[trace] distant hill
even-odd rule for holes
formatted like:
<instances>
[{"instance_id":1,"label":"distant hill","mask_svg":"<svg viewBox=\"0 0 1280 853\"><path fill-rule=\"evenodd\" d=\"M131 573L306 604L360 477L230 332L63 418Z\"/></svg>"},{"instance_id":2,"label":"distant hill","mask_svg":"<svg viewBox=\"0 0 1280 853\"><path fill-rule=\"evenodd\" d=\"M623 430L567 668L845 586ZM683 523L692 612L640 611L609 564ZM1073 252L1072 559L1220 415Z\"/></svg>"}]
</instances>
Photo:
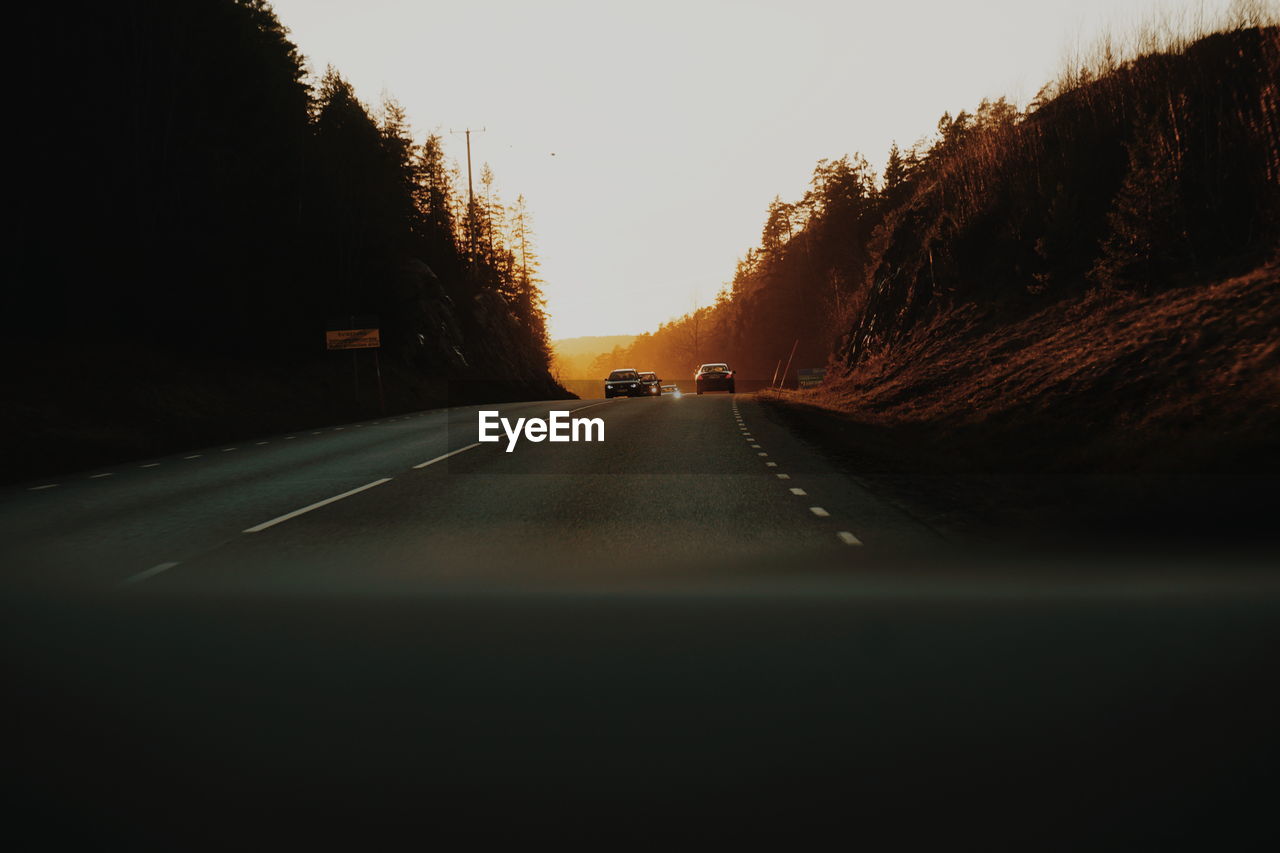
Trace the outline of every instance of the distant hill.
<instances>
[{"instance_id":1,"label":"distant hill","mask_svg":"<svg viewBox=\"0 0 1280 853\"><path fill-rule=\"evenodd\" d=\"M612 336L585 336L552 341L552 372L567 389L572 383L574 393L588 394L593 390L598 391L598 381L615 365L596 363L602 360L609 361L608 354L630 348L636 339L635 335L616 335Z\"/></svg>"},{"instance_id":2,"label":"distant hill","mask_svg":"<svg viewBox=\"0 0 1280 853\"><path fill-rule=\"evenodd\" d=\"M594 356L611 351L616 347L629 347L635 339L636 335L614 335L612 336L586 336L570 338L553 341L552 345L555 352L563 358L572 359L582 356Z\"/></svg>"}]
</instances>

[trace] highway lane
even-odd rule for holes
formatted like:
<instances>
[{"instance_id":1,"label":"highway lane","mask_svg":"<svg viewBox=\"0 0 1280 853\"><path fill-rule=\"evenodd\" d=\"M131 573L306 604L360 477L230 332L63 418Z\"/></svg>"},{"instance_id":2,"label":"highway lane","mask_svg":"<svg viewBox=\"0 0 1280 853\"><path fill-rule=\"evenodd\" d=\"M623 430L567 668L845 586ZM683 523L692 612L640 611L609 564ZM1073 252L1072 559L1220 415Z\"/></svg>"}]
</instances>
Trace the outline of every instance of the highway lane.
<instances>
[{"instance_id":1,"label":"highway lane","mask_svg":"<svg viewBox=\"0 0 1280 853\"><path fill-rule=\"evenodd\" d=\"M547 838L610 847L623 838L669 844L672 835L702 841L890 837L889 849L934 846L1031 849L1242 849L1269 831L1280 763L1274 664L1280 641L1280 596L1273 567L1178 561L1058 563L1042 555L976 560L832 468L747 396L495 405L508 418L576 408L605 422L604 443L476 445L476 406L277 436L8 488L0 494L5 579L0 614L11 739L0 797L11 832L37 831L50 843L154 849L297 847L317 839L365 849L392 832L413 844L447 834L463 840Z\"/></svg>"},{"instance_id":2,"label":"highway lane","mask_svg":"<svg viewBox=\"0 0 1280 853\"><path fill-rule=\"evenodd\" d=\"M690 572L731 571L740 560L792 570L814 555L858 561L848 549L880 551L914 549L938 544L933 532L835 472L746 398L689 395L654 399L536 402L494 407L506 418L544 416L555 408L604 419L605 442L561 443L475 444L477 406L344 425L198 450L9 489L0 498L0 541L4 541L8 580L65 586L156 583L341 584L344 578L363 584L380 574L423 581L534 580L575 574L582 579L665 568ZM263 528L266 523L329 500L333 502ZM422 468L416 467L451 452L458 454Z\"/></svg>"}]
</instances>

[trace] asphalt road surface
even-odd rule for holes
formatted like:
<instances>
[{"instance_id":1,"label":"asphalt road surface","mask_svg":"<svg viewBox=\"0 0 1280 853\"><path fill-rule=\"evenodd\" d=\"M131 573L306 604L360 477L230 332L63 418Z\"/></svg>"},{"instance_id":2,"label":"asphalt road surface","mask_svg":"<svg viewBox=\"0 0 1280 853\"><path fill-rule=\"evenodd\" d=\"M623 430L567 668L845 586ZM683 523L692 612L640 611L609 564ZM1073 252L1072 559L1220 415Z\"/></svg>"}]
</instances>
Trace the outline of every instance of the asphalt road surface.
<instances>
[{"instance_id":1,"label":"asphalt road surface","mask_svg":"<svg viewBox=\"0 0 1280 853\"><path fill-rule=\"evenodd\" d=\"M968 553L838 471L748 396L687 396L656 399L562 401L450 409L273 436L8 487L0 495L7 706L13 714L5 795L7 826L40 832L42 839L159 848L288 846L316 836L364 844L393 832L421 842L449 833L473 840L545 836L607 848L630 842L840 835L840 843L943 835L951 848L987 848L998 840L1029 849L1198 849L1275 841L1278 589L1273 565L1232 555L1115 555L1092 558ZM564 409L605 421L603 443L476 444L479 407L516 419Z\"/></svg>"}]
</instances>

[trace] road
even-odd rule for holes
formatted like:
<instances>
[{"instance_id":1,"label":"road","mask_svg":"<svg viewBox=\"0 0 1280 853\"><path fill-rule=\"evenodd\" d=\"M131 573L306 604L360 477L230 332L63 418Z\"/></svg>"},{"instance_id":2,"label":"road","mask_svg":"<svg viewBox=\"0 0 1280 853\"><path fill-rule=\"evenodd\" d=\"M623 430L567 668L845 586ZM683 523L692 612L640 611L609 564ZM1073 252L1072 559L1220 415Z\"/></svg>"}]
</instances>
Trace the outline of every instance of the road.
<instances>
[{"instance_id":1,"label":"road","mask_svg":"<svg viewBox=\"0 0 1280 853\"><path fill-rule=\"evenodd\" d=\"M815 557L854 566L868 554L924 549L941 541L931 530L830 469L818 455L769 419L754 400L723 395L527 403L493 407L505 418L543 417L556 408L604 420L606 441L569 443L477 444L477 407L449 409L337 426L198 450L25 485L4 495L0 521L12 578L70 585L290 584L298 589L411 578L424 585L572 579L612 581L638 570L648 577L656 570L701 576L748 562L780 568L809 565ZM271 523L326 500L332 503Z\"/></svg>"},{"instance_id":2,"label":"road","mask_svg":"<svg viewBox=\"0 0 1280 853\"><path fill-rule=\"evenodd\" d=\"M36 827L46 840L158 849L297 845L316 836L363 846L393 830L420 842L450 831L469 841L541 835L611 847L626 840L668 844L675 819L684 839L803 838L837 830L851 843L891 832L894 850L938 833L960 849L999 840L1024 849L1236 848L1274 829L1280 703L1273 688L1280 610L1274 567L1196 559L1057 560L1043 555L966 555L900 509L867 492L745 395L526 403L495 406L508 419L574 409L605 422L603 443L476 444L477 407L433 411L274 436L9 487L0 494L5 679L12 732L3 797L7 827Z\"/></svg>"}]
</instances>

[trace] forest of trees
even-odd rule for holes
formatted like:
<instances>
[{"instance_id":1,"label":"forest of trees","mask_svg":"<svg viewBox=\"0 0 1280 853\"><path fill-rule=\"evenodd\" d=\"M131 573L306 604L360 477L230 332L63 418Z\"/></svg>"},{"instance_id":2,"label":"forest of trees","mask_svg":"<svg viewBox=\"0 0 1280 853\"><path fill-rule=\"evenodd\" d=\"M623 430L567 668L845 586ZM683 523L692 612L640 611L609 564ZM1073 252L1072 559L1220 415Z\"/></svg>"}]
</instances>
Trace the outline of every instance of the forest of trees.
<instances>
[{"instance_id":1,"label":"forest of trees","mask_svg":"<svg viewBox=\"0 0 1280 853\"><path fill-rule=\"evenodd\" d=\"M128 2L28 4L14 14L22 130L11 180L18 211L15 261L6 290L8 316L21 318L9 342L25 347L93 346L108 363L112 344L123 340L175 359L257 359L273 364L324 359L324 329L335 318L376 314L381 320L383 362L423 376L502 381L515 394L546 396L555 391L530 216L523 197L504 205L491 171L484 166L472 207L436 136L414 137L403 110L390 99L371 112L335 68L313 83L286 31L265 0L132 0Z\"/></svg>"},{"instance_id":2,"label":"forest of trees","mask_svg":"<svg viewBox=\"0 0 1280 853\"><path fill-rule=\"evenodd\" d=\"M1280 241L1280 113L1275 86L1280 74L1280 30L1248 16L1224 31L1124 60L1108 51L1047 87L1023 110L1002 99L983 101L976 111L942 115L934 137L889 152L883 176L857 155L819 162L802 199L770 203L759 245L748 252L717 300L642 336L607 360L686 380L701 361L729 361L743 376L767 382L796 347L789 382L794 385L795 368L827 365L838 372L888 348L926 318L959 305L978 307L999 322L1094 288L1149 293L1255 265Z\"/></svg>"}]
</instances>

